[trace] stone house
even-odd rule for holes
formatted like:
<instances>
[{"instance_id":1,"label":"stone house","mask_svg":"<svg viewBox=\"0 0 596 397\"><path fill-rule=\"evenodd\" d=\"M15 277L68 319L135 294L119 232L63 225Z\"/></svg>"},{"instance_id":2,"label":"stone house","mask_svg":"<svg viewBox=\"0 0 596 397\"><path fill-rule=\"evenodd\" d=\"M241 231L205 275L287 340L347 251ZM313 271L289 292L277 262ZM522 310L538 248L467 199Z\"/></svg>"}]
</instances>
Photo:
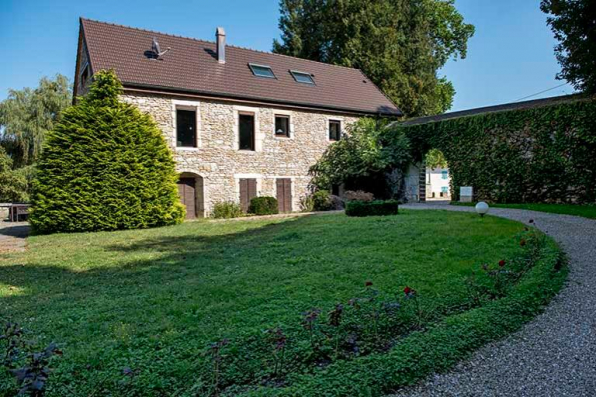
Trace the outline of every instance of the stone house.
<instances>
[{"instance_id":1,"label":"stone house","mask_svg":"<svg viewBox=\"0 0 596 397\"><path fill-rule=\"evenodd\" d=\"M253 196L272 196L277 198L282 212L298 211L301 198L307 194L310 180L308 171L330 144L339 139L348 126L362 116L400 117L401 112L360 70L226 45L224 29L217 28L215 43L84 19L80 19L80 25L74 88L75 98L85 94L94 73L104 69L114 69L125 87L122 99L137 106L154 117L171 148L180 173L179 190L188 218L208 216L216 202L237 201L246 209Z\"/></svg>"}]
</instances>

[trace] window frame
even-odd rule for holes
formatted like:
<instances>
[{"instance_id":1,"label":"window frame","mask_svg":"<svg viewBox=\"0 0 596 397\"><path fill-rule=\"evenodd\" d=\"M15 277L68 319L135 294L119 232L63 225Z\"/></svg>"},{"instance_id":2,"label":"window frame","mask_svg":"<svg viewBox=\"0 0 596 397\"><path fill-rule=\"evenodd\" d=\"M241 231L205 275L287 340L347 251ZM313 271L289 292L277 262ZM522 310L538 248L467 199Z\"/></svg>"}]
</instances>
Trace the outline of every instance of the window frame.
<instances>
[{"instance_id":1,"label":"window frame","mask_svg":"<svg viewBox=\"0 0 596 397\"><path fill-rule=\"evenodd\" d=\"M448 180L449 178L449 172L446 170L442 170L441 173L441 179L444 180Z\"/></svg>"},{"instance_id":2,"label":"window frame","mask_svg":"<svg viewBox=\"0 0 596 397\"><path fill-rule=\"evenodd\" d=\"M274 116L274 136L277 138L291 138L291 117L289 114L285 114L275 113ZM277 118L281 118L286 120L286 132L282 134L278 134L277 129Z\"/></svg>"},{"instance_id":3,"label":"window frame","mask_svg":"<svg viewBox=\"0 0 596 397\"><path fill-rule=\"evenodd\" d=\"M198 142L198 109L190 107L182 106L176 106L175 110L176 114L175 137L175 147L178 149L183 149L190 150L197 149L199 145ZM193 145L181 145L178 143L182 141L179 140L179 127L178 123L180 118L178 113L182 111L183 112L189 112L194 113L194 132Z\"/></svg>"},{"instance_id":4,"label":"window frame","mask_svg":"<svg viewBox=\"0 0 596 397\"><path fill-rule=\"evenodd\" d=\"M315 80L314 82L314 77L311 73L295 70L289 70L290 73L296 82L303 84L312 85L316 85ZM302 81L298 80L297 75L307 76L310 81Z\"/></svg>"},{"instance_id":5,"label":"window frame","mask_svg":"<svg viewBox=\"0 0 596 397\"><path fill-rule=\"evenodd\" d=\"M258 64L254 63L248 63L249 68L255 77L265 78L278 79L277 78L271 67L267 65ZM255 72L255 68L264 68L268 69L271 73L271 76L258 74Z\"/></svg>"},{"instance_id":6,"label":"window frame","mask_svg":"<svg viewBox=\"0 0 596 397\"><path fill-rule=\"evenodd\" d=\"M245 111L239 111L238 114L238 121L237 119L238 125L238 151L249 152L256 152L256 126L257 122L256 118L256 114L251 112ZM241 139L242 141L241 132L241 125L240 120L242 116L248 116L252 117L252 121L253 125L252 130L252 140L251 149L246 149L241 147Z\"/></svg>"},{"instance_id":7,"label":"window frame","mask_svg":"<svg viewBox=\"0 0 596 397\"><path fill-rule=\"evenodd\" d=\"M342 128L342 120L336 119L328 119L328 123L327 128L328 129L327 133L327 137L328 141L332 142L336 142L340 140L341 140ZM331 133L331 126L332 124L336 124L340 126L339 127L338 135L337 139L332 138Z\"/></svg>"}]
</instances>

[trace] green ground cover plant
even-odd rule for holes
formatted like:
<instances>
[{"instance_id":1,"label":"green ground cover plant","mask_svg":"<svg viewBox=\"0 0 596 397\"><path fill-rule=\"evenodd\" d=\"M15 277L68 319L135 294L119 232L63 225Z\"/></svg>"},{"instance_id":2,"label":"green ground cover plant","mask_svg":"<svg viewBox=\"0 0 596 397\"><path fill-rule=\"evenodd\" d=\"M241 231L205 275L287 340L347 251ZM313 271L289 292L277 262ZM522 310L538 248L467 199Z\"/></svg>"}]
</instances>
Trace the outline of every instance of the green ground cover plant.
<instances>
[{"instance_id":1,"label":"green ground cover plant","mask_svg":"<svg viewBox=\"0 0 596 397\"><path fill-rule=\"evenodd\" d=\"M347 216L361 217L370 216L375 216L396 215L398 212L398 200L380 200L368 201L354 200L347 203L345 212Z\"/></svg>"},{"instance_id":2,"label":"green ground cover plant","mask_svg":"<svg viewBox=\"0 0 596 397\"><path fill-rule=\"evenodd\" d=\"M47 396L132 395L380 395L434 370L446 368L475 348L513 330L536 313L560 286L564 274L559 264L559 250L545 238L539 259L514 282L502 290L490 272L500 269L520 274L516 259L527 257L532 237L522 246L519 234L528 233L522 224L489 216L482 219L472 214L405 210L398 216L354 218L339 214L288 219L256 219L231 222L194 222L156 229L93 233L30 237L28 252L0 255L0 320L16 322L36 336L43 347L55 341L63 355L55 363L47 387ZM8 373L0 374L0 390L14 390L14 379ZM390 331L402 323L398 334ZM354 331L358 337L350 343Z\"/></svg>"},{"instance_id":3,"label":"green ground cover plant","mask_svg":"<svg viewBox=\"0 0 596 397\"><path fill-rule=\"evenodd\" d=\"M561 204L537 203L518 204L514 203L509 204L505 203L490 203L489 206L497 208L505 208L522 209L543 212L560 214L573 215L588 218L596 219L596 205ZM475 206L476 203L469 203L451 202L451 205L468 206Z\"/></svg>"}]
</instances>

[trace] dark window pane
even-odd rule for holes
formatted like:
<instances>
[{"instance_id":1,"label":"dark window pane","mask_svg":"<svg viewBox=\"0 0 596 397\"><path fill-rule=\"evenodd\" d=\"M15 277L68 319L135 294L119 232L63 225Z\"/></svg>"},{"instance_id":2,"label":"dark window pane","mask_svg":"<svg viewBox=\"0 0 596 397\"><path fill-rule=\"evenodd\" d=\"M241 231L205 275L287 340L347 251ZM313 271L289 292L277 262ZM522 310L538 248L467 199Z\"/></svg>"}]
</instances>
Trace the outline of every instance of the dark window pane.
<instances>
[{"instance_id":1,"label":"dark window pane","mask_svg":"<svg viewBox=\"0 0 596 397\"><path fill-rule=\"evenodd\" d=\"M314 84L314 81L311 74L303 72L291 71L291 73L294 78L297 82L309 84Z\"/></svg>"},{"instance_id":2,"label":"dark window pane","mask_svg":"<svg viewBox=\"0 0 596 397\"><path fill-rule=\"evenodd\" d=\"M177 110L177 114L176 118L177 122L177 147L196 147L196 112L188 110Z\"/></svg>"},{"instance_id":3,"label":"dark window pane","mask_svg":"<svg viewBox=\"0 0 596 397\"><path fill-rule=\"evenodd\" d=\"M272 70L269 66L252 64L249 64L249 66L254 75L259 77L274 78L275 78L275 76Z\"/></svg>"},{"instance_id":4,"label":"dark window pane","mask_svg":"<svg viewBox=\"0 0 596 397\"><path fill-rule=\"evenodd\" d=\"M254 150L254 115L239 114L239 150Z\"/></svg>"},{"instance_id":5,"label":"dark window pane","mask_svg":"<svg viewBox=\"0 0 596 397\"><path fill-rule=\"evenodd\" d=\"M287 116L275 116L275 134L278 136L284 136L288 137L290 136L289 127L289 117Z\"/></svg>"},{"instance_id":6,"label":"dark window pane","mask_svg":"<svg viewBox=\"0 0 596 397\"><path fill-rule=\"evenodd\" d=\"M330 120L329 123L329 138L330 140L334 140L336 141L340 139L341 133L341 123L340 121Z\"/></svg>"}]
</instances>

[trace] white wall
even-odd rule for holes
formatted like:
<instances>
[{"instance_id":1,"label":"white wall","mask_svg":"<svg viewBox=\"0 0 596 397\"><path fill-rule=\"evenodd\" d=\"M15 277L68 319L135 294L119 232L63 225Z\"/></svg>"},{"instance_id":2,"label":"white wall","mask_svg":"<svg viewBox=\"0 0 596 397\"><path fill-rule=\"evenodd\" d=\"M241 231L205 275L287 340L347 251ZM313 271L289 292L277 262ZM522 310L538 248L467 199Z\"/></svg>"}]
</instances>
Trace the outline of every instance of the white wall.
<instances>
[{"instance_id":1,"label":"white wall","mask_svg":"<svg viewBox=\"0 0 596 397\"><path fill-rule=\"evenodd\" d=\"M434 194L434 199L446 198L450 198L450 177L448 168L438 168L434 169L428 168L426 170L426 199L432 199ZM441 193L444 195L441 198Z\"/></svg>"}]
</instances>

